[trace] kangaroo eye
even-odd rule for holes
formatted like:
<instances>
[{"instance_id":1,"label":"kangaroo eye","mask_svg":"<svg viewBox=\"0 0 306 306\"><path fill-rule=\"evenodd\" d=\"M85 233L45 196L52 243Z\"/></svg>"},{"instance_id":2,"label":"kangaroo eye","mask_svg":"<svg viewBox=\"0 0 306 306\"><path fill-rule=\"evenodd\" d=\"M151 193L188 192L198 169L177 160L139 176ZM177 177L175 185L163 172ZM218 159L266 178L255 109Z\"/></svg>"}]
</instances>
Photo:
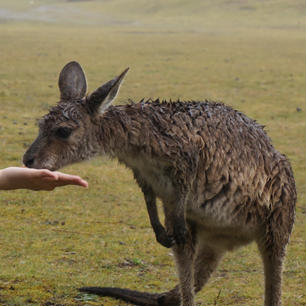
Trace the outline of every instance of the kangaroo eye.
<instances>
[{"instance_id":1,"label":"kangaroo eye","mask_svg":"<svg viewBox=\"0 0 306 306\"><path fill-rule=\"evenodd\" d=\"M66 139L71 135L72 131L73 130L67 127L60 127L55 131L55 135L60 138L65 139Z\"/></svg>"}]
</instances>

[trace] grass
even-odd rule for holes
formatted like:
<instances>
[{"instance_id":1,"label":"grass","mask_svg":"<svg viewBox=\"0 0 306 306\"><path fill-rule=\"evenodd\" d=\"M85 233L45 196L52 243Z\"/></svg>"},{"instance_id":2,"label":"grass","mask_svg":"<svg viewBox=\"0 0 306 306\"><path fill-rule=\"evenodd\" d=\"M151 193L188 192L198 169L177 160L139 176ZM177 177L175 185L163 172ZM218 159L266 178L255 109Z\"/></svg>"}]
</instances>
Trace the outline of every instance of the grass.
<instances>
[{"instance_id":1,"label":"grass","mask_svg":"<svg viewBox=\"0 0 306 306\"><path fill-rule=\"evenodd\" d=\"M117 99L118 105L130 98L138 100L144 97L182 99L211 99L224 101L264 124L276 148L287 155L292 162L299 195L295 228L289 247L284 274L283 305L306 305L305 286L305 260L306 169L305 152L305 24L302 18L303 3L299 1L242 1L194 1L156 1L148 7L143 1L95 1L55 3L51 1L37 1L31 5L25 1L3 1L0 6L15 12L25 12L45 4L72 10L72 15L66 20L60 14L56 22L14 20L0 19L0 141L1 149L0 168L20 164L21 156L37 134L36 119L58 100L57 78L60 70L69 60L78 60L86 70L90 91L128 67L132 67ZM89 180L89 190L66 187L50 193L25 191L1 192L0 229L0 305L10 306L25 305L55 305L59 306L118 305L118 301L78 293L76 288L89 285L126 287L154 292L173 288L176 278L172 255L156 243L148 219L142 195L135 183L130 172L115 161L103 157L88 162L67 167L66 172L80 175ZM208 284L196 298L204 305L262 305L263 287L263 269L254 244L227 255ZM97 20L99 14L107 16L104 21ZM84 16L92 16L90 24Z\"/></svg>"}]
</instances>

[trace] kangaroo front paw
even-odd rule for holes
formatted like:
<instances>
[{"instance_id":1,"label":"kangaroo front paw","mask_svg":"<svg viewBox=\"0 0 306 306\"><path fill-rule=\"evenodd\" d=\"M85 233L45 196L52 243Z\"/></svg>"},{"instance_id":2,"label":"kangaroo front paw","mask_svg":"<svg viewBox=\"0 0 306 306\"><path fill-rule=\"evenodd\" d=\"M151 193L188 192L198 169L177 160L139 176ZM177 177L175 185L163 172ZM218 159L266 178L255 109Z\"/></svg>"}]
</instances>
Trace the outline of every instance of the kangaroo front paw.
<instances>
[{"instance_id":1,"label":"kangaroo front paw","mask_svg":"<svg viewBox=\"0 0 306 306\"><path fill-rule=\"evenodd\" d=\"M179 222L174 225L173 234L174 239L176 243L176 244L181 245L179 244L184 244L186 243L186 239L187 231L185 223L184 223Z\"/></svg>"},{"instance_id":2,"label":"kangaroo front paw","mask_svg":"<svg viewBox=\"0 0 306 306\"><path fill-rule=\"evenodd\" d=\"M171 248L175 243L175 241L173 237L167 234L167 233L163 227L162 227L155 233L156 235L156 240L163 246L167 248Z\"/></svg>"}]
</instances>

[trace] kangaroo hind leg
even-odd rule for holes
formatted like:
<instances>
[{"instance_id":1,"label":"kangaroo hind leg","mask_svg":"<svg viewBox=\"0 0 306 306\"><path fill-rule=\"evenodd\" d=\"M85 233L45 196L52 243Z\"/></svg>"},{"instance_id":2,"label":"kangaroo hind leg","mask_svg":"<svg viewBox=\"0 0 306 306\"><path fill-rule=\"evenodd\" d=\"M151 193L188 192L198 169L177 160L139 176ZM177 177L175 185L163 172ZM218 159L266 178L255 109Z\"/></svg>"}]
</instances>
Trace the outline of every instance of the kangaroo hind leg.
<instances>
[{"instance_id":1,"label":"kangaroo hind leg","mask_svg":"<svg viewBox=\"0 0 306 306\"><path fill-rule=\"evenodd\" d=\"M196 256L194 262L194 280L195 292L199 292L205 284L206 284L210 277L217 267L224 253L223 251L217 250L214 249L204 243L199 242L197 246L196 252Z\"/></svg>"},{"instance_id":2,"label":"kangaroo hind leg","mask_svg":"<svg viewBox=\"0 0 306 306\"><path fill-rule=\"evenodd\" d=\"M206 284L210 277L217 267L224 253L224 252L217 251L205 244L200 244L196 246L195 257L193 261L193 277L194 279L193 284L195 293L200 291L205 284ZM158 298L158 306L173 306L180 305L180 299L181 301L180 292L180 288L181 287L177 286L171 290L167 292L162 293Z\"/></svg>"},{"instance_id":3,"label":"kangaroo hind leg","mask_svg":"<svg viewBox=\"0 0 306 306\"><path fill-rule=\"evenodd\" d=\"M270 219L263 235L259 238L257 242L260 253L261 253L264 267L265 285L265 306L281 306L282 282L282 271L286 250L286 246L288 242L292 227L291 222L286 222L281 214L276 209L271 215Z\"/></svg>"},{"instance_id":4,"label":"kangaroo hind leg","mask_svg":"<svg viewBox=\"0 0 306 306\"><path fill-rule=\"evenodd\" d=\"M175 245L173 248L173 252L175 257L179 280L180 300L182 306L194 306L194 285L193 262L193 258L194 254L192 244L188 238L185 244Z\"/></svg>"}]
</instances>

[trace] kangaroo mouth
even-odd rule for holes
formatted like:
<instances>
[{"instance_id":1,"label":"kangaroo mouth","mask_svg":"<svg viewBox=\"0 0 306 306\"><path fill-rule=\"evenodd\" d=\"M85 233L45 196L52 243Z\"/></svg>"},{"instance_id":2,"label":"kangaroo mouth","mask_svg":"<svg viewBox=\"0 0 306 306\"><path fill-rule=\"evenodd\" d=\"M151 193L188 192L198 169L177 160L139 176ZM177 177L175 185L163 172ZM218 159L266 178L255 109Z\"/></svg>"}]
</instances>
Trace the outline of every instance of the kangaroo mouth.
<instances>
[{"instance_id":1,"label":"kangaroo mouth","mask_svg":"<svg viewBox=\"0 0 306 306\"><path fill-rule=\"evenodd\" d=\"M41 162L39 158L33 158L29 159L25 159L23 160L24 166L28 168L41 169L46 169L51 171L55 171L59 169L60 167L57 166L52 159L42 161Z\"/></svg>"}]
</instances>

